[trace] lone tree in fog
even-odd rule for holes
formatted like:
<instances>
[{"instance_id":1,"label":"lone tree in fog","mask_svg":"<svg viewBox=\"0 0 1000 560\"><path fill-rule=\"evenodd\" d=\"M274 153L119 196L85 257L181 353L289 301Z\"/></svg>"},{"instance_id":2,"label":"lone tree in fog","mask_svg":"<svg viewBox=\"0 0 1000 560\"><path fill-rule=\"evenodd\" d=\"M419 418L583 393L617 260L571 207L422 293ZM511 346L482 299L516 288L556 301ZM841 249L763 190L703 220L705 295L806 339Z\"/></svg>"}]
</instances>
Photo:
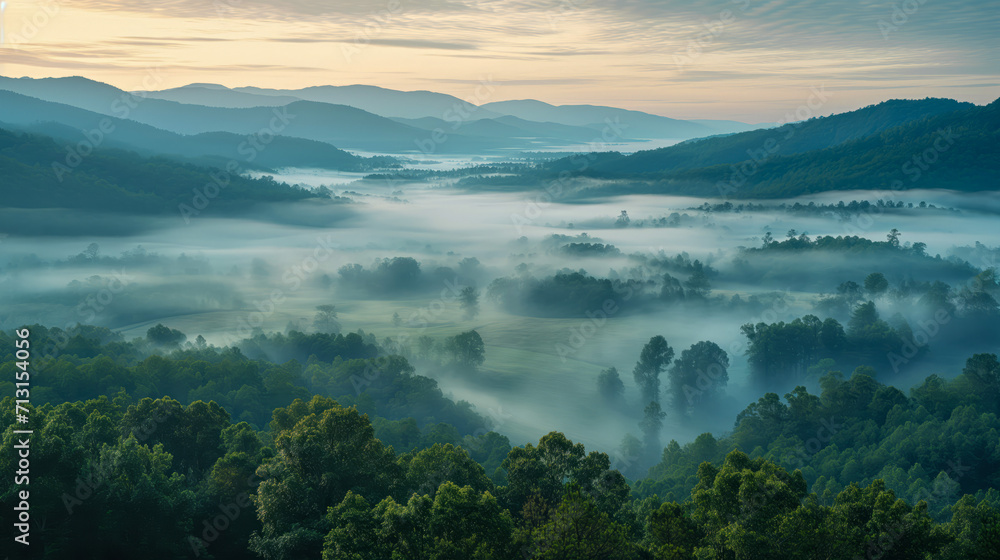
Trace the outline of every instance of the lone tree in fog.
<instances>
[{"instance_id":1,"label":"lone tree in fog","mask_svg":"<svg viewBox=\"0 0 1000 560\"><path fill-rule=\"evenodd\" d=\"M900 231L894 227L887 235L887 239L888 243L894 247L899 247L899 243Z\"/></svg>"},{"instance_id":2,"label":"lone tree in fog","mask_svg":"<svg viewBox=\"0 0 1000 560\"><path fill-rule=\"evenodd\" d=\"M597 379L598 390L602 397L609 403L620 403L624 392L624 385L616 368L612 367L602 371L599 375Z\"/></svg>"},{"instance_id":3,"label":"lone tree in fog","mask_svg":"<svg viewBox=\"0 0 1000 560\"><path fill-rule=\"evenodd\" d=\"M619 216L616 221L616 227L627 227L630 223L630 218L626 210L622 210Z\"/></svg>"},{"instance_id":4,"label":"lone tree in fog","mask_svg":"<svg viewBox=\"0 0 1000 560\"><path fill-rule=\"evenodd\" d=\"M313 321L313 326L316 331L321 333L336 334L341 331L341 325L337 319L338 315L334 305L324 304L316 307L317 311Z\"/></svg>"},{"instance_id":5,"label":"lone tree in fog","mask_svg":"<svg viewBox=\"0 0 1000 560\"><path fill-rule=\"evenodd\" d=\"M702 341L681 352L680 356L674 363L669 372L670 387L674 408L684 414L693 406L716 398L728 382L728 368L730 364L727 353L712 341Z\"/></svg>"},{"instance_id":6,"label":"lone tree in fog","mask_svg":"<svg viewBox=\"0 0 1000 560\"><path fill-rule=\"evenodd\" d=\"M660 390L660 374L670 363L674 355L674 351L668 344L663 336L658 335L651 338L641 351L640 358L634 367L633 374L635 381L639 386L642 393L643 402L658 402Z\"/></svg>"},{"instance_id":7,"label":"lone tree in fog","mask_svg":"<svg viewBox=\"0 0 1000 560\"><path fill-rule=\"evenodd\" d=\"M473 320L479 313L479 293L477 289L471 286L467 286L460 291L459 298L460 306L464 313L464 320Z\"/></svg>"},{"instance_id":8,"label":"lone tree in fog","mask_svg":"<svg viewBox=\"0 0 1000 560\"><path fill-rule=\"evenodd\" d=\"M177 346L186 340L187 336L179 330L168 328L162 324L159 324L147 330L147 340L154 344L164 346Z\"/></svg>"},{"instance_id":9,"label":"lone tree in fog","mask_svg":"<svg viewBox=\"0 0 1000 560\"><path fill-rule=\"evenodd\" d=\"M96 243L90 243L86 249L82 253L86 258L92 260L96 260L99 255L100 251L99 245Z\"/></svg>"},{"instance_id":10,"label":"lone tree in fog","mask_svg":"<svg viewBox=\"0 0 1000 560\"><path fill-rule=\"evenodd\" d=\"M864 283L865 290L871 295L876 296L885 292L889 288L889 283L882 273L878 272L875 272L870 274L865 278Z\"/></svg>"},{"instance_id":11,"label":"lone tree in fog","mask_svg":"<svg viewBox=\"0 0 1000 560\"><path fill-rule=\"evenodd\" d=\"M652 401L645 407L643 420L639 423L644 435L644 445L647 457L654 459L658 458L662 448L660 437L664 419L666 415L662 410L658 402Z\"/></svg>"},{"instance_id":12,"label":"lone tree in fog","mask_svg":"<svg viewBox=\"0 0 1000 560\"><path fill-rule=\"evenodd\" d=\"M474 370L483 364L485 360L485 345L481 337L475 330L471 330L452 337L446 340L445 349L452 354L456 363L463 367Z\"/></svg>"}]
</instances>

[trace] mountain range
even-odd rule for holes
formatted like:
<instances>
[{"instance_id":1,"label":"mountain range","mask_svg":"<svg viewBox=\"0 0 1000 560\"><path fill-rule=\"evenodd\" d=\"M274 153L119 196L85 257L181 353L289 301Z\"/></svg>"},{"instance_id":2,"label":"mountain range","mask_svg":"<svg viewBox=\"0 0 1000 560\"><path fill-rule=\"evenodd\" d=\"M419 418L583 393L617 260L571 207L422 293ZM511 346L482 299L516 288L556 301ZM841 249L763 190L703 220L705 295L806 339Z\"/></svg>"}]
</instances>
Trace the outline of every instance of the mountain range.
<instances>
[{"instance_id":1,"label":"mountain range","mask_svg":"<svg viewBox=\"0 0 1000 560\"><path fill-rule=\"evenodd\" d=\"M686 121L634 111L590 105L557 106L533 100L490 102L477 107L453 96L431 92L404 92L368 86L324 86L294 90L226 87L202 83L154 92L129 92L85 78L17 79L0 77L0 128L55 139L45 146L53 164L71 160L76 152L117 149L204 167L275 170L290 167L369 172L402 167L408 154L504 155L513 151L559 147L566 152L585 152L607 126L642 139L671 134L684 141L668 147L631 153L605 152L566 157L483 178L471 170L461 184L471 188L536 189L541 182L570 177L593 179L587 195L643 193L747 197L787 197L829 190L927 188L995 190L1000 174L1000 100L982 107L949 99L891 100L852 111L773 127L755 127L731 121ZM99 167L87 183L91 190L101 183ZM7 158L7 178L13 176L15 158ZM352 151L379 154L366 158ZM26 169L18 170L21 177L32 176ZM63 148L52 154L51 145Z\"/></svg>"},{"instance_id":2,"label":"mountain range","mask_svg":"<svg viewBox=\"0 0 1000 560\"><path fill-rule=\"evenodd\" d=\"M576 146L585 151L587 143L602 141L602 131L612 122L622 141L649 139L681 141L685 139L748 130L757 126L733 121L687 121L610 107L588 106L556 106L536 101L498 102L477 106L450 95L424 91L404 92L370 86L322 86L293 90L278 90L249 87L232 89L212 84L197 84L159 91L127 92L103 83L79 77L37 79L0 77L0 89L48 102L71 106L102 115L127 119L165 131L185 135L215 133L280 135L326 143L341 149L385 153L461 154L466 155ZM280 130L268 130L277 107L288 118ZM4 114L20 113L20 101L10 98Z\"/></svg>"},{"instance_id":3,"label":"mountain range","mask_svg":"<svg viewBox=\"0 0 1000 560\"><path fill-rule=\"evenodd\" d=\"M768 129L684 142L673 146L629 154L613 153L594 154L583 162L578 156L550 162L519 179L523 185L562 176L586 177L615 182L599 189L606 194L648 193L746 197L787 197L830 190L936 188L971 191L996 189L1000 180L1000 99L984 107L947 99L917 100L891 100L857 110Z\"/></svg>"}]
</instances>

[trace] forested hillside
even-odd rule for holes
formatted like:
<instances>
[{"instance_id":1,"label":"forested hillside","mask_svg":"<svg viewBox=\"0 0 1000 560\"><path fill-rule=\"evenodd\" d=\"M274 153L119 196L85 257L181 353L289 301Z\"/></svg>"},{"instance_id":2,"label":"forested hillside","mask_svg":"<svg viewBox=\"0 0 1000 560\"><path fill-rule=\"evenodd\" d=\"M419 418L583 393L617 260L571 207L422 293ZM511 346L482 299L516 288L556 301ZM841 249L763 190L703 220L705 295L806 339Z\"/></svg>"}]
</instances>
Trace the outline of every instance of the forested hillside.
<instances>
[{"instance_id":1,"label":"forested hillside","mask_svg":"<svg viewBox=\"0 0 1000 560\"><path fill-rule=\"evenodd\" d=\"M269 178L253 179L239 175L240 169L215 169L180 163L161 157L144 158L130 152L108 149L72 155L67 149L50 138L0 129L0 192L5 208L68 208L116 213L153 214L179 214L179 205L198 206L193 202L199 191L205 205L210 199L219 212L236 209L247 209L256 203L301 200L315 196L310 190L292 187Z\"/></svg>"},{"instance_id":2,"label":"forested hillside","mask_svg":"<svg viewBox=\"0 0 1000 560\"><path fill-rule=\"evenodd\" d=\"M258 335L232 348L215 348L162 325L150 329L145 338L127 341L105 329L84 326L69 332L37 326L29 327L33 344L50 357L33 373L32 440L32 513L45 537L26 557L79 559L187 557L293 559L475 558L492 559L896 558L993 559L1000 541L998 414L1000 366L995 355L974 355L954 381L933 376L909 394L878 383L864 367L848 378L834 371L823 376L820 396L799 387L782 399L770 392L739 415L732 435L705 434L683 448L673 441L664 449L661 463L633 483L619 472L629 461L585 449L555 431L534 444L513 448L465 404L445 400L433 381L413 374L404 357L388 355L371 335ZM3 379L13 379L18 369L11 332L1 334ZM4 445L14 446L14 400L3 399ZM9 524L16 486L7 480L2 487L3 521ZM276 364L267 356L309 355ZM4 454L0 464L14 472L13 455ZM0 388L10 395L13 383L4 380Z\"/></svg>"},{"instance_id":3,"label":"forested hillside","mask_svg":"<svg viewBox=\"0 0 1000 560\"><path fill-rule=\"evenodd\" d=\"M933 188L972 192L995 189L1000 170L1000 99L982 107L945 100L903 101L894 100L853 112L788 124L781 127L691 141L666 148L627 155L606 152L566 158L538 166L517 176L479 177L462 182L472 189L515 189L552 180L562 188L580 187L586 195L618 196L624 194L675 194L732 198L782 198L835 190L876 190L881 192ZM587 182L583 179L598 179L604 182Z\"/></svg>"}]
</instances>

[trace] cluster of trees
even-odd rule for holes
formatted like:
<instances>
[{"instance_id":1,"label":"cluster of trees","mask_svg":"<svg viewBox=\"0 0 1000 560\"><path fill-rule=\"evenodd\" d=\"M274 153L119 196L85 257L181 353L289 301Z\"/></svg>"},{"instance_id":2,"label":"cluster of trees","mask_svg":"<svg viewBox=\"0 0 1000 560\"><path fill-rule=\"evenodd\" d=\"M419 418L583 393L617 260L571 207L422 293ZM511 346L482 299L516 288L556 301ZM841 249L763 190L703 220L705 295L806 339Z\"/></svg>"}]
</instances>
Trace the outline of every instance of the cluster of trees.
<instances>
[{"instance_id":1,"label":"cluster of trees","mask_svg":"<svg viewBox=\"0 0 1000 560\"><path fill-rule=\"evenodd\" d=\"M40 373L32 382L32 402L55 404L93 399L123 391L135 399L170 395L184 403L199 401L220 403L235 419L259 428L267 425L273 410L298 398L308 399L313 393L331 396L376 418L386 440L406 451L428 438L455 444L467 435L479 432L489 424L466 401L454 402L444 397L435 380L415 374L413 366L402 356L386 354L369 333L305 334L300 332L259 334L232 347L220 348L208 345L200 335L193 343L165 346L156 340L166 332L185 337L181 332L158 325L149 329L146 339L126 340L105 328L81 325L71 332L36 325L29 328L39 357L34 364ZM0 390L13 395L13 354L0 371L7 374L0 383ZM4 352L15 347L6 334L0 334ZM471 360L478 358L466 345ZM466 335L463 339L478 338L478 334Z\"/></svg>"},{"instance_id":2,"label":"cluster of trees","mask_svg":"<svg viewBox=\"0 0 1000 560\"><path fill-rule=\"evenodd\" d=\"M347 264L338 269L339 281L341 286L370 296L385 297L422 291L433 290L440 292L475 285L483 273L481 265L477 258L470 257L460 260L455 267L447 266L430 267L429 272L423 269L420 262L411 257L393 257L389 258L379 258L368 268L356 263Z\"/></svg>"},{"instance_id":3,"label":"cluster of trees","mask_svg":"<svg viewBox=\"0 0 1000 560\"><path fill-rule=\"evenodd\" d=\"M822 320L814 315L807 315L789 322L746 324L740 329L748 340L747 353L752 382L760 389L786 388L805 381L809 377L815 377L836 365L848 368L870 363L878 369L897 371L905 365L902 355L907 361L927 352L928 343L915 343L913 333L906 321L897 317L897 325L891 325L880 317L874 303L869 301L855 307L846 330L835 318Z\"/></svg>"},{"instance_id":4,"label":"cluster of trees","mask_svg":"<svg viewBox=\"0 0 1000 560\"><path fill-rule=\"evenodd\" d=\"M723 349L712 341L701 341L682 351L675 361L675 352L663 336L657 335L650 339L642 349L633 370L633 379L640 392L639 408L644 412L639 425L644 436L641 441L630 434L626 436L623 445L626 456L656 460L662 448L660 437L663 421L667 414L661 404L661 374L667 372L669 386L667 391L670 396L670 411L677 416L686 417L704 405L711 405L721 397L728 380L729 356ZM616 367L610 367L599 374L597 380L597 390L608 404L617 407L625 405L624 394L625 386Z\"/></svg>"},{"instance_id":5,"label":"cluster of trees","mask_svg":"<svg viewBox=\"0 0 1000 560\"><path fill-rule=\"evenodd\" d=\"M830 251L842 251L857 254L863 254L870 253L874 254L899 252L908 253L918 257L925 257L926 244L921 242L914 243L910 245L901 245L900 239L901 233L894 227L887 235L887 240L883 242L875 241L859 236L819 236L814 240L810 239L807 233L800 233L793 229L787 232L785 241L775 241L768 231L762 241L762 248L746 248L743 252L750 253L765 251L800 251L807 250Z\"/></svg>"},{"instance_id":6,"label":"cluster of trees","mask_svg":"<svg viewBox=\"0 0 1000 560\"><path fill-rule=\"evenodd\" d=\"M537 278L528 273L525 266L517 275L495 279L487 288L487 297L497 302L509 313L543 317L584 317L612 306L616 314L649 308L646 304L687 302L700 305L707 303L711 294L711 278L718 275L718 271L684 253L675 256L634 254L628 256L629 266L619 270L611 269L608 278L598 278L587 274L585 270L564 269L549 277ZM598 243L580 242L560 246L559 250L579 256L617 256L621 253L614 246ZM670 273L685 275L683 280Z\"/></svg>"},{"instance_id":7,"label":"cluster of trees","mask_svg":"<svg viewBox=\"0 0 1000 560\"><path fill-rule=\"evenodd\" d=\"M708 213L721 213L784 212L797 215L811 216L832 215L847 220L862 214L874 214L879 215L885 212L895 212L914 209L938 209L935 205L922 201L917 204L879 199L874 202L853 200L847 203L839 201L835 204L818 203L811 201L805 204L798 202L793 203L765 204L748 202L734 203L730 201L715 203L705 202L701 205L690 209Z\"/></svg>"},{"instance_id":8,"label":"cluster of trees","mask_svg":"<svg viewBox=\"0 0 1000 560\"><path fill-rule=\"evenodd\" d=\"M846 281L837 286L836 293L822 298L816 304L817 309L841 315L845 315L867 296L874 299L885 298L894 304L908 304L932 315L938 312L950 317L988 323L1000 317L1000 304L996 301L1000 294L995 268L988 268L970 278L958 290L940 280L932 282L911 280L902 280L891 284L881 272L874 272L865 277L861 285L853 281Z\"/></svg>"},{"instance_id":9,"label":"cluster of trees","mask_svg":"<svg viewBox=\"0 0 1000 560\"><path fill-rule=\"evenodd\" d=\"M5 446L14 446L13 425L32 430L32 517L45 522L27 556L34 558L205 557L226 558L378 560L384 558L582 559L821 558L989 558L1000 544L1000 449L995 435L1000 429L1000 363L994 354L975 355L954 382L932 377L908 397L859 370L848 381L835 372L823 377L823 394L813 397L801 386L781 399L769 393L738 416L734 432L722 440L706 434L682 448L672 440L647 478L633 484L612 466L608 454L590 451L556 431L522 448L483 428L459 438L457 425L433 424L414 444L412 427L429 418L419 410L442 414L448 400L414 402L410 382L434 389L433 383L410 374L402 357L311 359L307 366L250 359L237 349L215 349L199 341L167 355L142 356L141 341L125 342L101 329L81 327L77 337L104 336L89 339L101 354L89 357L64 352L58 360L75 370L61 374L49 364L34 380L29 424L15 424L12 396L0 401ZM672 388L728 359L718 346L703 341L676 355L662 337L653 337L640 354L632 375L650 401L644 424L659 420L659 374L669 370ZM143 393L182 392L192 378L242 389L241 402L253 387L275 388L283 380L300 395L286 394L262 429L234 418L217 400L137 397ZM12 478L0 484L0 522L11 524L16 487ZM0 376L11 378L16 365L9 333L1 334ZM308 394L310 385L333 394L361 381L368 384L340 400ZM64 338L37 325L32 340L43 344ZM68 402L52 401L58 389L72 397L96 390L107 393ZM298 348L308 339L297 335L273 346ZM13 454L0 455L0 469L15 470ZM342 335L318 335L315 341L342 341ZM366 402L375 402L375 416L362 412Z\"/></svg>"},{"instance_id":10,"label":"cluster of trees","mask_svg":"<svg viewBox=\"0 0 1000 560\"><path fill-rule=\"evenodd\" d=\"M995 354L978 354L969 359L961 375L950 381L932 375L910 391L910 395L876 381L868 368L859 368L847 379L838 371L822 376L820 395L812 395L801 385L783 397L770 392L739 414L732 433L720 439L706 433L684 447L672 440L663 451L662 460L633 488L638 496L686 497L698 483L690 476L704 461L719 462L733 448L746 450L752 458L771 460L787 469L798 469L820 505L836 506L840 494L854 484L879 484L911 503L925 502L927 515L938 521L955 520L955 511L985 501L995 508L1000 505L1000 442L995 438L1000 426L1000 365Z\"/></svg>"},{"instance_id":11,"label":"cluster of trees","mask_svg":"<svg viewBox=\"0 0 1000 560\"><path fill-rule=\"evenodd\" d=\"M613 257L622 256L623 253L616 247L610 244L594 243L570 243L560 247L559 252L568 256L581 257Z\"/></svg>"},{"instance_id":12,"label":"cluster of trees","mask_svg":"<svg viewBox=\"0 0 1000 560\"><path fill-rule=\"evenodd\" d=\"M494 455L505 455L494 478L472 455L487 445L437 445L401 455L378 439L367 416L321 396L276 409L267 433L258 433L245 423L232 424L224 408L198 401L185 407L168 398L133 401L123 396L32 408L32 514L46 521L23 557L96 559L134 557L174 559L180 557L353 560L465 558L623 560L721 558L793 558L849 560L856 557L989 559L1000 542L1000 516L995 493L981 497L966 495L949 508L947 522L936 521L925 500L909 504L882 480L848 485L835 495L811 493L803 470L790 471L772 460L733 449L717 462L704 462L687 473L692 487L682 500L638 494L611 464L608 455L587 450L554 431L534 445L491 449ZM14 484L3 481L1 522L11 523ZM0 417L13 423L13 400L6 396ZM0 468L14 468L11 454L0 455ZM7 429L4 444L13 445L14 435Z\"/></svg>"},{"instance_id":13,"label":"cluster of trees","mask_svg":"<svg viewBox=\"0 0 1000 560\"><path fill-rule=\"evenodd\" d=\"M590 219L580 223L563 223L562 225L571 229L581 226L597 229L618 228L673 228L693 225L697 223L697 219L686 213L673 212L668 215L662 215L658 217L638 218L631 218L624 209L620 215L614 218L606 218Z\"/></svg>"},{"instance_id":14,"label":"cluster of trees","mask_svg":"<svg viewBox=\"0 0 1000 560\"><path fill-rule=\"evenodd\" d=\"M566 270L550 277L538 278L528 275L496 278L487 288L487 297L496 302L507 311L515 314L544 317L584 317L587 312L595 313L605 308L606 304L621 307L625 301L646 287L641 281L602 279L587 275L585 271L570 271Z\"/></svg>"}]
</instances>

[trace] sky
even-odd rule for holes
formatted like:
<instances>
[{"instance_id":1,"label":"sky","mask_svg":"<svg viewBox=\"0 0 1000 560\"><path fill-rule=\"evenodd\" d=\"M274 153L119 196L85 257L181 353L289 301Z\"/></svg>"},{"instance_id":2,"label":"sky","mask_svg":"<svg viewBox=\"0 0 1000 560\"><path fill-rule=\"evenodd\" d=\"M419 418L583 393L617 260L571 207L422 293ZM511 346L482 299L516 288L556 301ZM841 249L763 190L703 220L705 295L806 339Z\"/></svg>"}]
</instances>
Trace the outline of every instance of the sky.
<instances>
[{"instance_id":1,"label":"sky","mask_svg":"<svg viewBox=\"0 0 1000 560\"><path fill-rule=\"evenodd\" d=\"M1000 10L995 2L963 0L907 0L903 2L791 0L427 0L41 0L6 0L4 45L0 46L0 75L39 77L83 76L128 90L161 89L199 83L291 89L319 85L370 84L394 89L439 91L478 103L531 98L555 104L610 105L680 118L734 119L752 123L781 121L807 104L815 116L851 110L892 98L946 97L983 104L1000 97ZM146 87L154 74L157 88ZM494 87L478 87L485 80Z\"/></svg>"}]
</instances>

